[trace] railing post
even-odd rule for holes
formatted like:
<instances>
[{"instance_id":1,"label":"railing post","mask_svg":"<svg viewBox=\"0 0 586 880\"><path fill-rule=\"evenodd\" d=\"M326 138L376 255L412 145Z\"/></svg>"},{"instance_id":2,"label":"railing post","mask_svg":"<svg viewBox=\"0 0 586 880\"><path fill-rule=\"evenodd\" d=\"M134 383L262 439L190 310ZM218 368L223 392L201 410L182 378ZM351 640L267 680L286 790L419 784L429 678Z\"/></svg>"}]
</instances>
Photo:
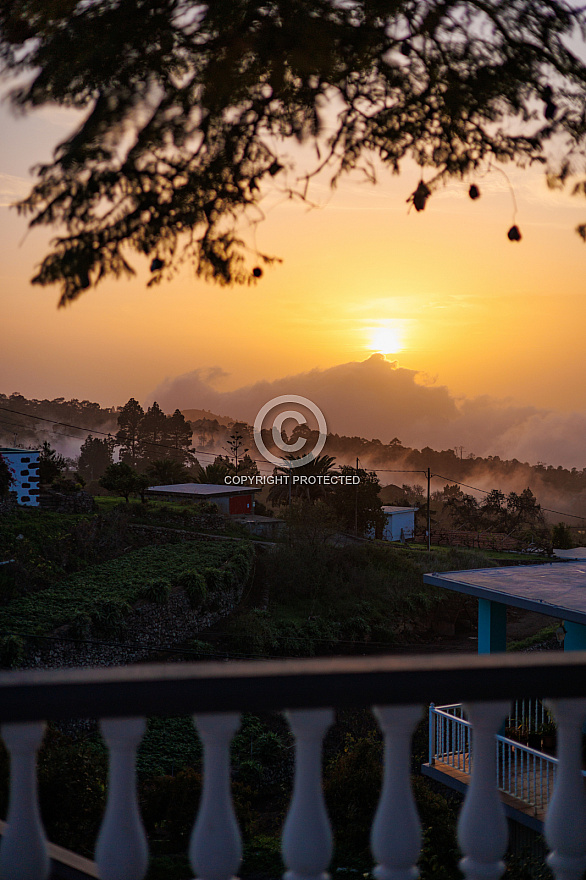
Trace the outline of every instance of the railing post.
<instances>
[{"instance_id":1,"label":"railing post","mask_svg":"<svg viewBox=\"0 0 586 880\"><path fill-rule=\"evenodd\" d=\"M498 880L505 868L502 858L506 850L508 834L507 824L501 800L495 784L495 765L496 759L495 738L509 709L509 704L504 702L470 703L464 706L472 726L472 768L471 781L458 822L458 837L464 856L459 865L468 880Z\"/></svg>"},{"instance_id":2,"label":"railing post","mask_svg":"<svg viewBox=\"0 0 586 880\"><path fill-rule=\"evenodd\" d=\"M100 727L109 750L108 795L106 810L97 841L95 856L101 880L143 880L148 867L148 845L138 806L136 790L136 752L146 729L146 722L144 718L101 720Z\"/></svg>"},{"instance_id":3,"label":"railing post","mask_svg":"<svg viewBox=\"0 0 586 880\"><path fill-rule=\"evenodd\" d=\"M431 703L429 707L429 723L428 728L429 732L428 739L429 763L431 767L435 762L435 723L436 719L435 712L435 704Z\"/></svg>"},{"instance_id":4,"label":"railing post","mask_svg":"<svg viewBox=\"0 0 586 880\"><path fill-rule=\"evenodd\" d=\"M374 713L384 734L385 749L383 786L371 833L371 849L377 864L373 874L379 880L416 880L419 874L416 864L421 846L421 828L410 781L411 742L413 731L422 714L421 706L395 706L391 707L374 707Z\"/></svg>"},{"instance_id":5,"label":"railing post","mask_svg":"<svg viewBox=\"0 0 586 880\"><path fill-rule=\"evenodd\" d=\"M0 845L0 877L4 880L46 880L50 871L50 863L45 836L39 811L36 774L36 753L43 739L45 727L43 722L2 725L1 733L10 755L10 794L7 820L8 824Z\"/></svg>"},{"instance_id":6,"label":"railing post","mask_svg":"<svg viewBox=\"0 0 586 880\"><path fill-rule=\"evenodd\" d=\"M544 827L546 840L552 851L547 860L558 880L580 880L586 869L586 808L582 770L582 725L586 712L586 699L562 699L548 702L548 706L555 714L558 730L557 752L558 768L553 794L548 810Z\"/></svg>"},{"instance_id":7,"label":"railing post","mask_svg":"<svg viewBox=\"0 0 586 880\"><path fill-rule=\"evenodd\" d=\"M200 806L192 834L189 849L190 864L197 876L203 880L230 880L238 869L242 855L241 839L232 801L230 785L230 743L240 724L240 715L231 713L194 715L193 719L203 744L204 752L203 787Z\"/></svg>"},{"instance_id":8,"label":"railing post","mask_svg":"<svg viewBox=\"0 0 586 880\"><path fill-rule=\"evenodd\" d=\"M328 876L327 871L332 855L332 833L326 809L321 782L321 754L323 737L334 719L334 712L330 709L290 711L286 714L295 739L296 760L293 794L282 836L282 854L287 870L284 876L285 880L325 880Z\"/></svg>"}]
</instances>

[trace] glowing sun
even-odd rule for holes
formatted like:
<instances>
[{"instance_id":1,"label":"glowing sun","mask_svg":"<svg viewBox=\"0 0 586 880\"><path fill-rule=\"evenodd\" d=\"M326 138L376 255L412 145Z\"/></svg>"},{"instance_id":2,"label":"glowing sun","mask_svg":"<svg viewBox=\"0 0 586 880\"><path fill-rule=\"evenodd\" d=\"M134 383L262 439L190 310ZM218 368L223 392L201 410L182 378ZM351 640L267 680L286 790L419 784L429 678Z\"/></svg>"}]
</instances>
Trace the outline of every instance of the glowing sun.
<instances>
[{"instance_id":1,"label":"glowing sun","mask_svg":"<svg viewBox=\"0 0 586 880\"><path fill-rule=\"evenodd\" d=\"M384 325L372 329L370 333L369 342L369 349L385 354L401 352L405 347L403 328L397 325Z\"/></svg>"}]
</instances>

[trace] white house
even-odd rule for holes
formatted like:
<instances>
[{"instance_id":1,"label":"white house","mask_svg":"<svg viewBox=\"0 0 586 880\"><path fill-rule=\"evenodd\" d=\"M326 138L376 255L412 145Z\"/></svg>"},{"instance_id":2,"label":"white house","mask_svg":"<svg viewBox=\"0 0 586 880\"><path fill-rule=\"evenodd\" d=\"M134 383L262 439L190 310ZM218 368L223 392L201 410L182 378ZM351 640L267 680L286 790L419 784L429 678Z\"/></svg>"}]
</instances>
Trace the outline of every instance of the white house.
<instances>
[{"instance_id":1,"label":"white house","mask_svg":"<svg viewBox=\"0 0 586 880\"><path fill-rule=\"evenodd\" d=\"M39 506L39 451L5 447L0 447L0 456L7 464L14 481L10 488L10 492L15 492L18 504L28 506Z\"/></svg>"},{"instance_id":2,"label":"white house","mask_svg":"<svg viewBox=\"0 0 586 880\"><path fill-rule=\"evenodd\" d=\"M383 530L382 539L390 541L400 541L414 538L415 532L415 514L419 508L413 507L404 507L387 505L382 507L385 518L385 523Z\"/></svg>"}]
</instances>

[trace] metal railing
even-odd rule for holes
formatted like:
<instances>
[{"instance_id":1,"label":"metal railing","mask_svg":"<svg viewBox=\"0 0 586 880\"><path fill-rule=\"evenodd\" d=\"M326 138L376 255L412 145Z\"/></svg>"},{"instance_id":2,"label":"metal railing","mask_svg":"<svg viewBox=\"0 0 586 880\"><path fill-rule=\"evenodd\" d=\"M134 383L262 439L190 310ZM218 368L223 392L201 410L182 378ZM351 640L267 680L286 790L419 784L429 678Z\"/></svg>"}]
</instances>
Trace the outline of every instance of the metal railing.
<instances>
[{"instance_id":1,"label":"metal railing","mask_svg":"<svg viewBox=\"0 0 586 880\"><path fill-rule=\"evenodd\" d=\"M496 758L496 785L499 790L534 808L536 812L545 810L553 794L558 764L557 757L499 733L495 736ZM461 704L436 706L432 703L429 709L429 763L433 765L438 762L469 775L472 771L471 725L466 718ZM541 700L516 700L505 723L506 728L522 729L535 734L550 715Z\"/></svg>"},{"instance_id":2,"label":"metal railing","mask_svg":"<svg viewBox=\"0 0 586 880\"><path fill-rule=\"evenodd\" d=\"M462 704L446 705L437 707L432 703L429 709L429 763L433 764L437 761L469 774L471 770L471 726L463 716Z\"/></svg>"}]
</instances>

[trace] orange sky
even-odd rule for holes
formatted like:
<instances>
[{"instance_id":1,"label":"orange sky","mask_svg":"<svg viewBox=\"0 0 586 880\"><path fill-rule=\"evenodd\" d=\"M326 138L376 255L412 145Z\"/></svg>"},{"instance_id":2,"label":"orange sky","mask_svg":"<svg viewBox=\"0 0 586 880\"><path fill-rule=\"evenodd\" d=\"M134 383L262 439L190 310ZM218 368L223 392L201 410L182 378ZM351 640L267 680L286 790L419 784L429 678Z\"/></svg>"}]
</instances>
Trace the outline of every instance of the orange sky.
<instances>
[{"instance_id":1,"label":"orange sky","mask_svg":"<svg viewBox=\"0 0 586 880\"><path fill-rule=\"evenodd\" d=\"M586 319L586 247L573 231L576 223L586 221L586 202L547 190L541 171L506 168L515 190L523 242L512 245L505 235L512 221L512 198L503 177L495 171L477 180L483 198L473 203L467 196L467 183L453 183L432 196L424 213L408 212L405 200L418 182L418 172L409 166L399 178L382 172L379 187L347 180L331 198L325 185L316 186L314 197L328 206L310 212L300 205L269 198L267 220L256 230L259 250L283 257L284 263L269 269L257 287L224 289L196 280L188 268L173 282L147 291L147 265L131 259L140 271L133 281L107 282L66 310L56 310L57 289L31 287L29 281L50 237L46 231L26 233L26 223L5 205L19 192L25 192L29 167L49 156L52 146L65 135L73 117L65 111L45 110L28 119L13 119L4 105L0 110L0 237L3 257L0 274L2 328L2 390L37 397L79 397L111 405L125 402L132 395L143 401L163 380L199 368L219 366L230 375L219 383L222 389L366 358L375 350L387 353L403 367L421 371L420 381L446 385L454 395L507 397L540 407L580 411L586 407L583 342Z\"/></svg>"}]
</instances>

